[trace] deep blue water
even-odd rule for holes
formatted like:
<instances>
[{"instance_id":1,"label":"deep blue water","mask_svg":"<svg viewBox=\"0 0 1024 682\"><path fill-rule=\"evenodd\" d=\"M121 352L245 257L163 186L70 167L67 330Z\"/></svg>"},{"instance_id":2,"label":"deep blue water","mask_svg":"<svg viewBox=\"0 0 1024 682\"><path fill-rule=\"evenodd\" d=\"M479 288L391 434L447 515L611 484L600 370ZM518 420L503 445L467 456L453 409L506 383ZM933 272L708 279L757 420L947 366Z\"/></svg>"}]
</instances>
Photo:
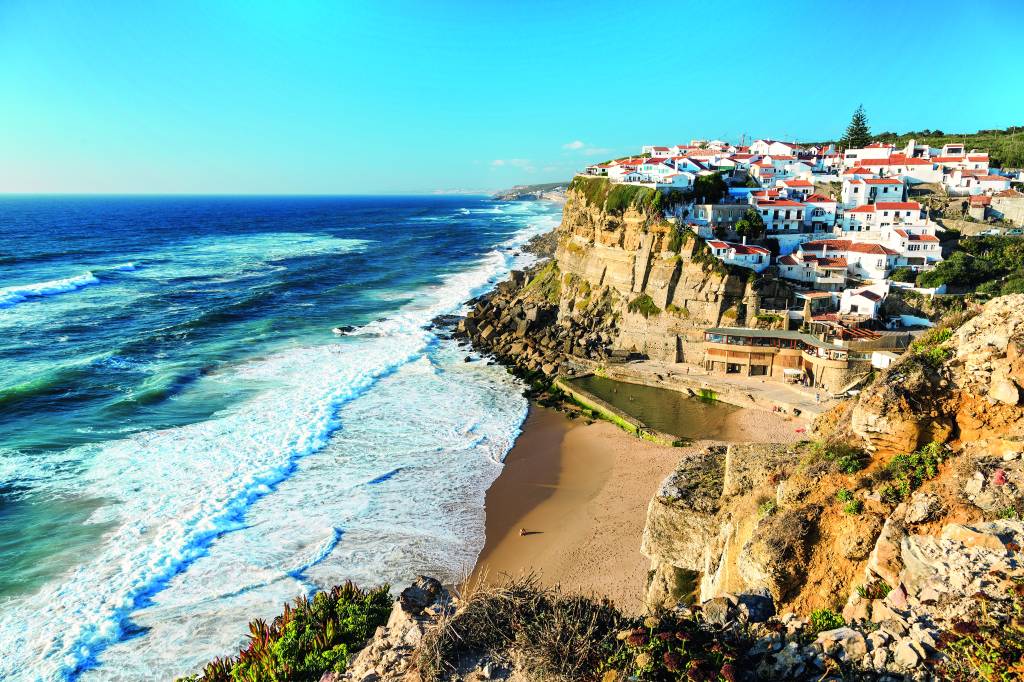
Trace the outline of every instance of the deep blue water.
<instances>
[{"instance_id":1,"label":"deep blue water","mask_svg":"<svg viewBox=\"0 0 1024 682\"><path fill-rule=\"evenodd\" d=\"M7 679L146 679L181 674L242 641L248 618L276 613L280 601L351 577L366 583L406 580L420 571L454 576L473 562L482 542L482 500L526 413L516 382L486 362L462 362L467 351L432 333L430 319L453 311L530 258L517 250L528 237L552 228L560 217L556 206L542 203L500 203L478 197L11 197L0 199L0 677ZM331 333L338 326L354 326L351 335Z\"/></svg>"}]
</instances>

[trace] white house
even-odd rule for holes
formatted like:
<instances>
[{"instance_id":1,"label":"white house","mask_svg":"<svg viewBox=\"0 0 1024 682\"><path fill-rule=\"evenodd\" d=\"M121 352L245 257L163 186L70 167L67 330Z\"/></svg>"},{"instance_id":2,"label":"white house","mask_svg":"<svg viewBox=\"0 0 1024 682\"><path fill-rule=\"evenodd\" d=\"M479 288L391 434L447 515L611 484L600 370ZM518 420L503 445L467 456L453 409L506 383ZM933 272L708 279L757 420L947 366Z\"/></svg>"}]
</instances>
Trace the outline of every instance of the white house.
<instances>
[{"instance_id":1,"label":"white house","mask_svg":"<svg viewBox=\"0 0 1024 682\"><path fill-rule=\"evenodd\" d=\"M877 318L882 303L888 294L888 284L882 283L859 288L844 290L840 296L839 309L840 314L847 315L863 315L873 319Z\"/></svg>"},{"instance_id":2,"label":"white house","mask_svg":"<svg viewBox=\"0 0 1024 682\"><path fill-rule=\"evenodd\" d=\"M844 208L852 208L880 201L902 201L905 195L904 183L899 178L856 177L843 180L841 192L842 204Z\"/></svg>"},{"instance_id":3,"label":"white house","mask_svg":"<svg viewBox=\"0 0 1024 682\"><path fill-rule=\"evenodd\" d=\"M934 226L916 228L908 227L890 229L886 235L886 245L898 252L899 257L894 265L901 267L909 267L914 270L920 270L929 268L942 261L940 240L935 234Z\"/></svg>"},{"instance_id":4,"label":"white house","mask_svg":"<svg viewBox=\"0 0 1024 682\"><path fill-rule=\"evenodd\" d=\"M756 202L756 208L760 212L766 227L766 233L772 233L787 232L796 233L801 231L806 207L802 202L787 199L775 199L777 200L760 201Z\"/></svg>"},{"instance_id":5,"label":"white house","mask_svg":"<svg viewBox=\"0 0 1024 682\"><path fill-rule=\"evenodd\" d=\"M813 183L808 180L799 178L791 178L778 181L777 186L782 190L784 190L787 198L803 201L806 197L812 193L814 188Z\"/></svg>"},{"instance_id":6,"label":"white house","mask_svg":"<svg viewBox=\"0 0 1024 682\"><path fill-rule=\"evenodd\" d=\"M861 279L883 281L896 264L899 257L898 252L878 242L864 242L847 239L827 239L804 242L800 248L806 260L808 254L822 257L845 258L847 265L847 275Z\"/></svg>"},{"instance_id":7,"label":"white house","mask_svg":"<svg viewBox=\"0 0 1024 682\"><path fill-rule=\"evenodd\" d=\"M895 152L895 146L890 144L880 143L873 143L863 148L851 148L846 150L843 155L843 168L849 168L860 165L863 166L865 160L876 160L887 159Z\"/></svg>"},{"instance_id":8,"label":"white house","mask_svg":"<svg viewBox=\"0 0 1024 682\"><path fill-rule=\"evenodd\" d=\"M840 291L846 286L848 264L845 256L825 256L799 250L791 254L779 257L777 261L777 267L781 277L810 285L813 289L823 291Z\"/></svg>"},{"instance_id":9,"label":"white house","mask_svg":"<svg viewBox=\"0 0 1024 682\"><path fill-rule=\"evenodd\" d=\"M934 183L941 182L943 173L942 167L928 159L906 157L901 154L894 154L886 158L878 159L862 159L858 165L867 169L878 176L899 177L910 184L923 183Z\"/></svg>"},{"instance_id":10,"label":"white house","mask_svg":"<svg viewBox=\"0 0 1024 682\"><path fill-rule=\"evenodd\" d=\"M652 157L659 158L666 158L671 156L671 148L667 146L658 146L646 145L642 147L642 153L648 154Z\"/></svg>"},{"instance_id":11,"label":"white house","mask_svg":"<svg viewBox=\"0 0 1024 682\"><path fill-rule=\"evenodd\" d=\"M806 205L804 216L804 224L810 226L813 232L831 231L836 222L838 204L835 200L820 194L810 194L803 200Z\"/></svg>"},{"instance_id":12,"label":"white house","mask_svg":"<svg viewBox=\"0 0 1024 682\"><path fill-rule=\"evenodd\" d=\"M748 268L760 273L771 264L771 254L769 250L758 246L748 245L744 243L740 244L718 240L709 240L707 244L713 255L728 264L737 265Z\"/></svg>"},{"instance_id":13,"label":"white house","mask_svg":"<svg viewBox=\"0 0 1024 682\"><path fill-rule=\"evenodd\" d=\"M886 241L888 228L901 227L923 230L929 225L922 213L920 204L916 202L878 202L874 204L863 205L845 211L839 231L845 236L854 237L862 241Z\"/></svg>"},{"instance_id":14,"label":"white house","mask_svg":"<svg viewBox=\"0 0 1024 682\"><path fill-rule=\"evenodd\" d=\"M749 147L750 153L764 155L795 155L801 148L796 144L777 141L769 139L760 139L751 143Z\"/></svg>"}]
</instances>

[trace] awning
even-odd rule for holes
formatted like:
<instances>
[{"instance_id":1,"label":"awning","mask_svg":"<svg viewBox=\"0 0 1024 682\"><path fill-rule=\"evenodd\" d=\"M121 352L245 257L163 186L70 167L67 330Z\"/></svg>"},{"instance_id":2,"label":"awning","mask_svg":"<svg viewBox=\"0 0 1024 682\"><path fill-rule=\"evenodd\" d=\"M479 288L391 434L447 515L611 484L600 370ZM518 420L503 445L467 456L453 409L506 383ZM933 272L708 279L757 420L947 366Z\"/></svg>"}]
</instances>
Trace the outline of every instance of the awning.
<instances>
[{"instance_id":1,"label":"awning","mask_svg":"<svg viewBox=\"0 0 1024 682\"><path fill-rule=\"evenodd\" d=\"M788 368L783 370L785 376L801 376L804 374L803 370L797 369L790 369Z\"/></svg>"}]
</instances>

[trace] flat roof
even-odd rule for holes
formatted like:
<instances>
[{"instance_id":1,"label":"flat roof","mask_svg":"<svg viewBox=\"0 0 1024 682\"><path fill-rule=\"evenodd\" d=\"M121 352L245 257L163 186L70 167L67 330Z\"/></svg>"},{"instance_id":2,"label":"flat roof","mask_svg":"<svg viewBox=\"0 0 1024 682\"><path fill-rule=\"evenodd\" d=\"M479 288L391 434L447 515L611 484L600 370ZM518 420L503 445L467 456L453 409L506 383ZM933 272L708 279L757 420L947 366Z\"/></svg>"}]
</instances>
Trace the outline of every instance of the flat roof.
<instances>
[{"instance_id":1,"label":"flat roof","mask_svg":"<svg viewBox=\"0 0 1024 682\"><path fill-rule=\"evenodd\" d=\"M768 330L748 328L728 328L711 328L705 329L705 333L747 337L752 338L774 338L796 340L818 347L829 348L837 348L836 346L824 342L812 335L796 331L780 330Z\"/></svg>"}]
</instances>

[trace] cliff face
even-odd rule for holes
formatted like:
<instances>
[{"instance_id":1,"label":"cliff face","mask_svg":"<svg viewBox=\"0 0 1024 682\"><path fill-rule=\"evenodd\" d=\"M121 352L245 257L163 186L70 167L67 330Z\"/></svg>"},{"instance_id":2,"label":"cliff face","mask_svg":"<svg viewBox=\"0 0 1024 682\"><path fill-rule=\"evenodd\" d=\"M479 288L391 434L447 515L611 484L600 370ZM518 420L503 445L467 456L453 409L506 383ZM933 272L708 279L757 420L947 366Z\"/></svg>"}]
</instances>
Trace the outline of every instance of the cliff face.
<instances>
[{"instance_id":1,"label":"cliff face","mask_svg":"<svg viewBox=\"0 0 1024 682\"><path fill-rule=\"evenodd\" d=\"M614 353L640 352L658 360L699 362L703 330L709 326L741 324L755 313L757 306L788 297L785 285L769 284L756 291L750 271L725 266L711 256L704 244L688 233L680 234L662 216L661 197L655 191L628 186L600 184L601 178L577 179L568 192L553 261L546 267L522 277L488 297L470 316L462 331L477 343L513 363L552 374L574 359L602 360Z\"/></svg>"},{"instance_id":2,"label":"cliff face","mask_svg":"<svg viewBox=\"0 0 1024 682\"><path fill-rule=\"evenodd\" d=\"M1024 438L1024 391L1024 294L995 298L975 317L953 331L933 331L918 342L918 350L911 352L864 392L853 406L849 429L880 454L907 452L931 441L947 442L953 440L963 443L986 441L992 449L1002 452L1016 451Z\"/></svg>"}]
</instances>

